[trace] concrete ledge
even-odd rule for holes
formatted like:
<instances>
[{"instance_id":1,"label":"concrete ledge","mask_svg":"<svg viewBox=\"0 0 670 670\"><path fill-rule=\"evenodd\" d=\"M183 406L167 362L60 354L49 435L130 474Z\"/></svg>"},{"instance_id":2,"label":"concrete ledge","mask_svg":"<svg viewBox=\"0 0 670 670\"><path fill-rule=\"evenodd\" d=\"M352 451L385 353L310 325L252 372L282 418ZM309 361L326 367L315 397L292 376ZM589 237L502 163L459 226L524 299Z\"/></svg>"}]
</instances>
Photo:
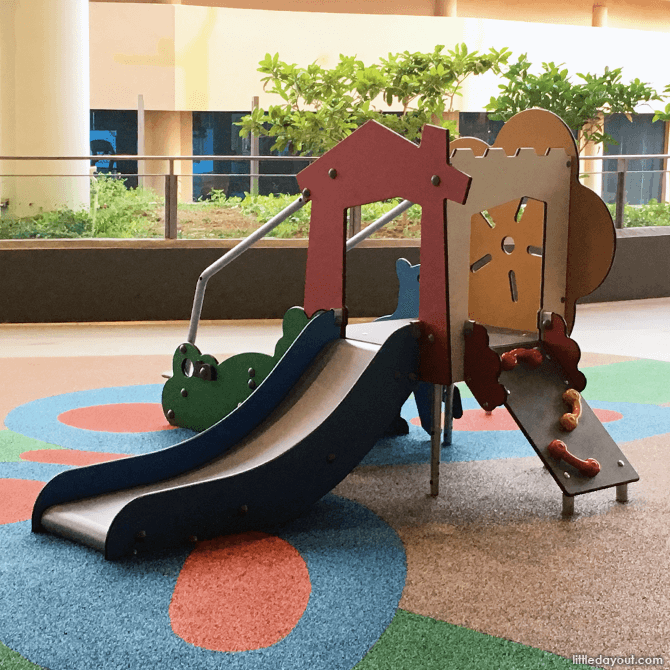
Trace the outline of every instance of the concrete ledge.
<instances>
[{"instance_id":1,"label":"concrete ledge","mask_svg":"<svg viewBox=\"0 0 670 670\"><path fill-rule=\"evenodd\" d=\"M8 323L144 321L164 321L189 319L197 279L201 272L235 245L239 240L96 240L30 240L0 241L0 321ZM209 281L202 317L207 320L281 318L288 308L303 302L307 241L266 239L248 251ZM640 228L619 231L616 257L612 270L603 285L581 302L605 302L646 298L670 297L670 228ZM419 263L419 240L367 240L347 255L347 289L350 317L374 317L393 312L396 306L398 285L395 270L395 259L403 257L414 263Z\"/></svg>"},{"instance_id":2,"label":"concrete ledge","mask_svg":"<svg viewBox=\"0 0 670 670\"><path fill-rule=\"evenodd\" d=\"M601 286L588 296L582 299L581 303L606 302L651 298L670 297L670 227L653 227L631 228L617 231L617 250L612 268L608 276Z\"/></svg>"},{"instance_id":3,"label":"concrete ledge","mask_svg":"<svg viewBox=\"0 0 670 670\"><path fill-rule=\"evenodd\" d=\"M139 321L189 320L197 280L201 272L235 245L239 240L220 241L104 240L48 241L19 240L0 242L0 307L1 321L7 323ZM303 304L307 240L265 240L250 249L209 281L202 314L202 319L256 319L281 318L289 307ZM395 260L403 256L413 263L419 263L419 241L379 241L365 241L347 256L347 280L350 316L376 316L393 312L396 306L398 285L395 270Z\"/></svg>"}]
</instances>

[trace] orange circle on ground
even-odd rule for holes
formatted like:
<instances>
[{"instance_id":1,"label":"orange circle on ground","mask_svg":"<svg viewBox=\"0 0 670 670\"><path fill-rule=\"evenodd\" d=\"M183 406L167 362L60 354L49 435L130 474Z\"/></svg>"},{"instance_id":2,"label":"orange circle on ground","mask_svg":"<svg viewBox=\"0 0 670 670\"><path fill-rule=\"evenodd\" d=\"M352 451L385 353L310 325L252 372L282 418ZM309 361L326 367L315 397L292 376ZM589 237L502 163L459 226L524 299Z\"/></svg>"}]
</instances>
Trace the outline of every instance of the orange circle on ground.
<instances>
[{"instance_id":1,"label":"orange circle on ground","mask_svg":"<svg viewBox=\"0 0 670 670\"><path fill-rule=\"evenodd\" d=\"M0 479L0 499L2 503L0 506L0 525L14 523L28 520L32 517L32 512L36 498L44 486L45 482L39 481L15 479Z\"/></svg>"},{"instance_id":2,"label":"orange circle on ground","mask_svg":"<svg viewBox=\"0 0 670 670\"><path fill-rule=\"evenodd\" d=\"M518 426L505 407L497 407L489 415L483 409L465 410L461 419L455 419L453 423L453 431L504 431L517 430ZM599 420L603 423L613 422L623 418L622 414L613 410L597 409L593 409L594 413ZM414 425L421 426L420 417L415 417L409 422Z\"/></svg>"},{"instance_id":3,"label":"orange circle on ground","mask_svg":"<svg viewBox=\"0 0 670 670\"><path fill-rule=\"evenodd\" d=\"M62 413L57 417L59 422L72 427L102 432L127 433L151 432L171 429L176 427L169 424L163 413L161 403L118 403L85 407L73 409Z\"/></svg>"},{"instance_id":4,"label":"orange circle on ground","mask_svg":"<svg viewBox=\"0 0 670 670\"><path fill-rule=\"evenodd\" d=\"M311 591L311 583L305 561L294 547L280 538L259 532L248 532L200 542L186 560L176 583L169 610L172 628L176 635L191 644L214 651L229 652L245 651L269 647L288 635L301 618L307 606Z\"/></svg>"}]
</instances>

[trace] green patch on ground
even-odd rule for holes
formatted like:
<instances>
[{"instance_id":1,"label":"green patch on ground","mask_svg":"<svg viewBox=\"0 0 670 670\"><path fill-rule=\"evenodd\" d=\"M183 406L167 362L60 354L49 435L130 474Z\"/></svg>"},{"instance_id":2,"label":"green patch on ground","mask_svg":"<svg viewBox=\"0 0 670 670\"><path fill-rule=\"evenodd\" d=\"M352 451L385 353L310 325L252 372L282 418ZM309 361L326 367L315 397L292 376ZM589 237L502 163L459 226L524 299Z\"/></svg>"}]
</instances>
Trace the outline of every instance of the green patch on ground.
<instances>
[{"instance_id":1,"label":"green patch on ground","mask_svg":"<svg viewBox=\"0 0 670 670\"><path fill-rule=\"evenodd\" d=\"M484 668L499 670L564 670L591 667L579 664L573 664L572 660L538 649L398 609L396 616L377 642L361 662L355 666L356 670L396 670L400 669L425 670L445 670L452 667L461 670L480 670Z\"/></svg>"},{"instance_id":2,"label":"green patch on ground","mask_svg":"<svg viewBox=\"0 0 670 670\"><path fill-rule=\"evenodd\" d=\"M587 386L583 394L588 401L623 402L645 404L656 404L660 405L670 403L670 362L644 360L625 361L581 369L587 379ZM465 383L461 381L458 385L462 398L473 398L472 394Z\"/></svg>"},{"instance_id":3,"label":"green patch on ground","mask_svg":"<svg viewBox=\"0 0 670 670\"><path fill-rule=\"evenodd\" d=\"M9 430L0 430L0 462L19 462L21 454L27 451L50 449L62 449L62 447L31 438Z\"/></svg>"},{"instance_id":4,"label":"green patch on ground","mask_svg":"<svg viewBox=\"0 0 670 670\"><path fill-rule=\"evenodd\" d=\"M12 650L0 642L0 670L41 670L41 666L36 665L26 659L18 653Z\"/></svg>"},{"instance_id":5,"label":"green patch on ground","mask_svg":"<svg viewBox=\"0 0 670 670\"><path fill-rule=\"evenodd\" d=\"M625 361L595 367L585 368L583 371L587 378L587 386L583 394L587 400L598 400L608 402L625 402L645 404L664 404L670 402L670 362L643 360Z\"/></svg>"}]
</instances>

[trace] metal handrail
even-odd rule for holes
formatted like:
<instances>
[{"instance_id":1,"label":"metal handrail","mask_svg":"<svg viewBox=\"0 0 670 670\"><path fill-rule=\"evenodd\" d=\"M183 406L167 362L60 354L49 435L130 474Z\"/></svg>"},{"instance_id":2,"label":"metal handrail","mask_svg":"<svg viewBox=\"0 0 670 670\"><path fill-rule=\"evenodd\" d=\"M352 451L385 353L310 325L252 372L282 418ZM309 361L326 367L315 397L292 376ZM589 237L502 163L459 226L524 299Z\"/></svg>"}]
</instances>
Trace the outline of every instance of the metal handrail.
<instances>
[{"instance_id":1,"label":"metal handrail","mask_svg":"<svg viewBox=\"0 0 670 670\"><path fill-rule=\"evenodd\" d=\"M0 156L0 161L11 161L16 160L20 161L29 160L68 161L90 160L95 161L107 160L110 158L117 160L131 161L138 160L166 160L170 161L181 160L213 160L248 161L254 160L293 161L301 160L314 161L318 159L318 156L299 156L295 157L291 156L241 155L194 155L190 156L178 155L173 156L157 155L100 154L87 156Z\"/></svg>"},{"instance_id":2,"label":"metal handrail","mask_svg":"<svg viewBox=\"0 0 670 670\"><path fill-rule=\"evenodd\" d=\"M301 196L280 212L268 222L248 236L220 258L204 270L198 278L192 311L189 326L187 341L194 345L202 309L206 287L209 279L233 261L288 217L303 207L308 200Z\"/></svg>"},{"instance_id":3,"label":"metal handrail","mask_svg":"<svg viewBox=\"0 0 670 670\"><path fill-rule=\"evenodd\" d=\"M172 156L113 154L100 154L85 156L0 156L0 161L90 161L97 162L109 160L120 161L169 161L169 172L131 175L141 177L163 176L165 180L165 239L177 239L177 177L189 177L204 173L176 174L174 168L175 161L197 161L210 160L240 162L248 161L255 168L259 161L291 161L302 160L311 162L318 159L318 156L264 156L256 154L252 155L185 155ZM627 173L643 173L647 172L665 174L670 170L628 170L628 163L633 160L670 160L670 153L662 154L634 154L579 156L580 162L613 160L617 160L617 170L590 171L586 173L594 175L617 174L617 186L615 224L617 228L623 228L625 199L625 180ZM263 174L255 171L241 175L234 173L205 173L212 176L240 176L249 177L251 181L250 189L253 193L260 177L288 177L293 176L288 174ZM349 240L347 248L351 248L380 228L394 217L382 221L381 219L368 226ZM90 177L90 175L33 175L0 174L0 177ZM397 207L402 207L395 216L411 206L406 200ZM353 240L358 240L351 246Z\"/></svg>"},{"instance_id":4,"label":"metal handrail","mask_svg":"<svg viewBox=\"0 0 670 670\"><path fill-rule=\"evenodd\" d=\"M579 161L594 160L615 160L619 159L634 160L657 159L670 159L670 154L622 154L624 155L615 154L613 155L603 155L589 156L579 155Z\"/></svg>"}]
</instances>

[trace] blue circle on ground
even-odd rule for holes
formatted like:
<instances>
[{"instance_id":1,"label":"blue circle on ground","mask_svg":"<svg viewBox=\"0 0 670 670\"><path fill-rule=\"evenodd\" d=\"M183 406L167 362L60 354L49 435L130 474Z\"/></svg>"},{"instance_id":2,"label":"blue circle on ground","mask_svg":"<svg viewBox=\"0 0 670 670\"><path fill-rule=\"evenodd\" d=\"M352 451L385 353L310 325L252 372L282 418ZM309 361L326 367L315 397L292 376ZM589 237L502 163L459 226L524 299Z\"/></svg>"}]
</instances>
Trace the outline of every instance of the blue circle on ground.
<instances>
[{"instance_id":1,"label":"blue circle on ground","mask_svg":"<svg viewBox=\"0 0 670 670\"><path fill-rule=\"evenodd\" d=\"M354 502L328 493L307 515L282 527L276 535L296 548L307 564L312 590L305 612L293 630L285 638L268 648L239 652L215 652L186 643L172 631L168 610L178 576L191 549L182 548L109 563L96 551L54 536L31 534L28 521L0 526L0 641L32 662L52 670L106 670L180 667L201 670L312 670L318 668L349 670L363 658L394 618L405 583L406 561L403 545L394 530L368 509Z\"/></svg>"},{"instance_id":2,"label":"blue circle on ground","mask_svg":"<svg viewBox=\"0 0 670 670\"><path fill-rule=\"evenodd\" d=\"M58 420L59 414L72 409L102 404L160 402L163 385L159 384L105 388L64 394L30 402L13 409L4 421L7 428L21 434L66 448L103 452L130 454L144 454L169 447L193 436L194 432L188 429L178 429L139 433L115 433L87 430L62 424ZM442 448L442 462L458 462L534 456L535 452L520 431L464 431L454 430L452 446ZM622 419L604 424L614 441L622 443L670 432L670 408L658 405L590 400L591 408L617 411L622 415ZM409 434L405 436L382 438L362 461L360 465L403 465L429 462L430 456L430 437L421 427L409 423ZM403 406L401 414L408 422L419 415L414 400L411 396ZM462 400L464 410L480 408L478 403L471 397Z\"/></svg>"},{"instance_id":3,"label":"blue circle on ground","mask_svg":"<svg viewBox=\"0 0 670 670\"><path fill-rule=\"evenodd\" d=\"M453 430L452 445L441 447L441 462L461 462L536 456L535 452L520 430L492 431L465 431ZM619 444L670 432L670 407L622 402L606 402L590 400L589 405L595 409L612 410L622 414L621 419L603 424L615 442ZM420 427L409 423L409 434L405 436L382 438L363 460L360 465L399 465L429 462L430 456L430 436ZM408 421L418 416L416 406L410 398L403 407L400 415ZM462 400L463 410L481 409L475 398L468 398Z\"/></svg>"}]
</instances>

